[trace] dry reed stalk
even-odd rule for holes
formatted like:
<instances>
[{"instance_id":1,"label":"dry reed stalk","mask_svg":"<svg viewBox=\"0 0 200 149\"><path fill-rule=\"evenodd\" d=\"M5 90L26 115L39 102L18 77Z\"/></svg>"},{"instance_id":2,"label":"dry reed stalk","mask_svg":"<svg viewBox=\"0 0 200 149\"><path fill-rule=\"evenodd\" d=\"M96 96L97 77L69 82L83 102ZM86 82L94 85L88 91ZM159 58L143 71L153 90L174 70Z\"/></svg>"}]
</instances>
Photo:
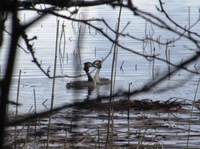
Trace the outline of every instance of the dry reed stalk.
<instances>
[{"instance_id":1,"label":"dry reed stalk","mask_svg":"<svg viewBox=\"0 0 200 149\"><path fill-rule=\"evenodd\" d=\"M68 59L69 61L68 55L68 51L66 54L66 59L68 65Z\"/></svg>"},{"instance_id":2,"label":"dry reed stalk","mask_svg":"<svg viewBox=\"0 0 200 149\"><path fill-rule=\"evenodd\" d=\"M100 145L101 147L100 142L100 130L98 128L97 132L98 130L98 143L97 141L98 145L98 149L100 149Z\"/></svg>"},{"instance_id":3,"label":"dry reed stalk","mask_svg":"<svg viewBox=\"0 0 200 149\"><path fill-rule=\"evenodd\" d=\"M27 149L28 147L29 137L29 133L31 124L31 120L30 122L29 120L26 133L26 138L24 144L24 149ZM30 114L31 113L32 105L28 113ZM25 126L24 125L24 127L25 127Z\"/></svg>"},{"instance_id":4,"label":"dry reed stalk","mask_svg":"<svg viewBox=\"0 0 200 149\"><path fill-rule=\"evenodd\" d=\"M188 33L189 35L187 36L190 36L190 26L191 28L190 21L190 5L188 8Z\"/></svg>"},{"instance_id":5,"label":"dry reed stalk","mask_svg":"<svg viewBox=\"0 0 200 149\"><path fill-rule=\"evenodd\" d=\"M187 144L186 148L188 149L189 147L189 142L190 136L191 126L192 118L193 114L194 104L193 105L192 103L192 108L190 112L189 125L187 139ZM198 89L200 82L200 78L199 78L196 89L193 101L193 103L196 103L195 102L197 95Z\"/></svg>"},{"instance_id":6,"label":"dry reed stalk","mask_svg":"<svg viewBox=\"0 0 200 149\"><path fill-rule=\"evenodd\" d=\"M64 62L64 59L66 55L65 56L66 50L65 52L66 46L66 40L65 29L65 25L63 20L62 26L59 42L59 60L60 64L61 74L63 71L62 70L62 66ZM62 42L63 40L63 44L64 44L62 49Z\"/></svg>"},{"instance_id":7,"label":"dry reed stalk","mask_svg":"<svg viewBox=\"0 0 200 149\"><path fill-rule=\"evenodd\" d=\"M28 147L29 138L29 134L31 122L30 121L27 127L27 129L26 138L24 144L24 149L27 149Z\"/></svg>"},{"instance_id":8,"label":"dry reed stalk","mask_svg":"<svg viewBox=\"0 0 200 149\"><path fill-rule=\"evenodd\" d=\"M96 59L97 56L97 51L95 46L94 55Z\"/></svg>"},{"instance_id":9,"label":"dry reed stalk","mask_svg":"<svg viewBox=\"0 0 200 149\"><path fill-rule=\"evenodd\" d=\"M191 125L191 121L193 113L194 104L193 104L192 105L192 109L190 113L190 118L188 132L187 140L187 144L186 148L188 149L189 147L189 140ZM193 103L195 103L196 98L197 94L200 81L200 77L196 88L196 89L194 97ZM190 31L190 7L188 9L188 30ZM190 37L190 32L189 32L188 33Z\"/></svg>"},{"instance_id":10,"label":"dry reed stalk","mask_svg":"<svg viewBox=\"0 0 200 149\"><path fill-rule=\"evenodd\" d=\"M115 43L114 48L112 64L111 81L110 89L110 93L109 108L108 119L107 132L105 148L107 149L108 147L108 143L110 143L110 147L108 148L113 148L113 142L114 126L114 101L115 87L116 71L117 65L118 49L117 45ZM122 10L122 6L120 6L119 14L118 19L116 32L118 33L116 33L115 42L117 43L119 38L119 34L118 34L119 32L121 20ZM123 1L123 0L121 0L120 2L122 5ZM111 128L111 133L110 131Z\"/></svg>"},{"instance_id":11,"label":"dry reed stalk","mask_svg":"<svg viewBox=\"0 0 200 149\"><path fill-rule=\"evenodd\" d=\"M121 69L123 72L123 67L124 61L123 60L120 67L120 71Z\"/></svg>"},{"instance_id":12,"label":"dry reed stalk","mask_svg":"<svg viewBox=\"0 0 200 149\"><path fill-rule=\"evenodd\" d=\"M166 63L168 64L168 74L169 74L171 70L170 67L170 62L171 64L170 59L170 49L168 49L168 45L167 43L165 50ZM170 79L170 77L172 76L168 75L169 81ZM168 43L168 40L167 41Z\"/></svg>"},{"instance_id":13,"label":"dry reed stalk","mask_svg":"<svg viewBox=\"0 0 200 149\"><path fill-rule=\"evenodd\" d=\"M55 75L56 76L57 60L58 43L59 25L59 20L57 20L57 24L56 37L55 50L54 65L53 79L52 88L51 103L51 105L49 115L48 131L47 140L47 148L49 148L50 136L51 124L51 120L52 112L54 104L54 100L55 84L56 79Z\"/></svg>"},{"instance_id":14,"label":"dry reed stalk","mask_svg":"<svg viewBox=\"0 0 200 149\"><path fill-rule=\"evenodd\" d=\"M127 139L128 137L128 143L130 146L129 134L130 136L130 125L129 127L130 121L130 95L128 94L128 112L127 116L128 130L128 134L127 132L128 136ZM130 92L130 86L132 85L132 81L131 83L129 83L128 89L128 93L131 93Z\"/></svg>"},{"instance_id":15,"label":"dry reed stalk","mask_svg":"<svg viewBox=\"0 0 200 149\"><path fill-rule=\"evenodd\" d=\"M143 41L143 54L145 54L145 49L147 46L148 44L150 47L150 56L153 57L149 59L150 64L152 60L152 80L156 79L155 78L155 56L156 56L155 52L155 48L154 43L151 39L153 39L153 33L155 32L151 23L151 28L153 32L151 35L150 31L148 34L147 26L147 22L148 24L149 20L146 20L145 27L145 37L150 39L146 41Z\"/></svg>"},{"instance_id":16,"label":"dry reed stalk","mask_svg":"<svg viewBox=\"0 0 200 149\"><path fill-rule=\"evenodd\" d=\"M68 139L67 141L68 134L67 136L67 130L66 128L66 132L64 144L64 149L65 149L69 148L67 146Z\"/></svg>"},{"instance_id":17,"label":"dry reed stalk","mask_svg":"<svg viewBox=\"0 0 200 149\"><path fill-rule=\"evenodd\" d=\"M155 77L155 57L154 59L155 55L155 46L153 49L153 60L152 73L152 78L154 81Z\"/></svg>"},{"instance_id":18,"label":"dry reed stalk","mask_svg":"<svg viewBox=\"0 0 200 149\"><path fill-rule=\"evenodd\" d=\"M37 111L36 110L37 110L37 104L36 104L36 92L35 92L35 89L33 89L33 93L34 93L34 107L35 107L35 112L34 113L37 114ZM35 129L34 130L36 134L36 131L37 131L37 126L36 126L37 123L35 123ZM37 121L36 121L37 122Z\"/></svg>"},{"instance_id":19,"label":"dry reed stalk","mask_svg":"<svg viewBox=\"0 0 200 149\"><path fill-rule=\"evenodd\" d=\"M102 62L106 60L110 55L112 52L114 46L114 42L111 47L109 52L108 53L104 58L102 61Z\"/></svg>"},{"instance_id":20,"label":"dry reed stalk","mask_svg":"<svg viewBox=\"0 0 200 149\"><path fill-rule=\"evenodd\" d=\"M34 105L35 113L34 111L35 115L37 113L36 110L37 109L36 106L36 96L35 89L33 89L34 99Z\"/></svg>"},{"instance_id":21,"label":"dry reed stalk","mask_svg":"<svg viewBox=\"0 0 200 149\"><path fill-rule=\"evenodd\" d=\"M170 66L171 61L170 60L170 49L168 49L168 59L169 63L168 68L168 73L171 71ZM169 74L169 80L171 76Z\"/></svg>"},{"instance_id":22,"label":"dry reed stalk","mask_svg":"<svg viewBox=\"0 0 200 149\"><path fill-rule=\"evenodd\" d=\"M82 63L81 58L81 53L82 55L81 49L82 51L81 46L82 48L82 42L80 42L84 39L85 33L85 29L84 25L79 22L78 23L78 36L77 49L77 53L76 58L77 58L78 58L79 62L80 65ZM82 18L81 19L82 15L81 17L82 12L79 17L81 20ZM77 60L77 59L76 59L75 63Z\"/></svg>"},{"instance_id":23,"label":"dry reed stalk","mask_svg":"<svg viewBox=\"0 0 200 149\"><path fill-rule=\"evenodd\" d=\"M19 96L20 89L21 77L21 72L22 72L20 69L19 74L18 80L17 93L16 105L17 103L16 107L15 118L16 121L18 117L18 110ZM14 139L15 140L14 143L15 141L14 146L16 149L16 145L17 133L17 127L15 124L15 131L14 136L15 134Z\"/></svg>"}]
</instances>

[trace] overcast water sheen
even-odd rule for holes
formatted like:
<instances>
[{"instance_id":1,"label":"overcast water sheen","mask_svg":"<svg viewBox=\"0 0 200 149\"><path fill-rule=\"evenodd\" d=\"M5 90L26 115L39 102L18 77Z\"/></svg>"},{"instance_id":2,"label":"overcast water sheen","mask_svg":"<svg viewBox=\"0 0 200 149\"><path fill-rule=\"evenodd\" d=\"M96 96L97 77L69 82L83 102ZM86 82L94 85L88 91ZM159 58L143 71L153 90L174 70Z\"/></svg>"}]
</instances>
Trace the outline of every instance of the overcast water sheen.
<instances>
[{"instance_id":1,"label":"overcast water sheen","mask_svg":"<svg viewBox=\"0 0 200 149\"><path fill-rule=\"evenodd\" d=\"M59 35L61 35L62 25L65 25L65 32L66 44L64 48L64 39L61 43L61 53L58 57L56 75L63 75L76 76L80 74L84 75L82 66L84 62L105 58L112 46L111 42L93 29L86 27L82 24L65 20L59 18ZM16 101L17 93L17 87L19 70L22 70L20 86L19 101L23 105L18 108L20 112L28 112L34 104L34 89L36 97L37 111L44 110L50 107L52 87L53 80L46 77L32 61L31 55L24 52L22 49L18 48L18 54L16 60L16 64L13 76L13 82L11 88L10 100ZM152 71L153 64L145 59L145 58L119 48L118 58L117 62L116 85L116 90L121 89L127 91L129 84L132 83L131 90L137 89L153 78ZM41 63L43 68L46 70L50 67L50 74L53 74L54 59L56 38L57 18L49 15L43 20L34 25L26 31L29 38L37 35L37 40L33 40L36 57ZM167 100L172 97L177 97L189 100L193 100L199 77L197 75L192 77L188 82L184 83L189 73L185 71L180 71L172 77L161 84L154 87L151 92L139 94L130 98L134 99L142 99L146 98L156 100ZM177 38L177 35L171 33L160 29L143 20L126 9L122 9L122 16L119 30L123 30L127 23L130 23L123 33L127 33L138 38L145 38L145 30L155 38L159 38L163 43L167 39ZM110 86L102 86L96 87L92 92L86 89L80 90L66 89L65 84L75 79L66 77L64 78L57 78L55 88L54 105L57 106L73 102L75 100L81 101L87 99L92 99L99 96L109 95ZM199 2L192 0L184 0L178 1L168 0L164 6L169 15L178 23L184 27L188 25L188 11L190 8L190 24L192 24L199 18ZM116 28L119 9L113 9L107 5L90 8L83 8L79 10L80 14L75 17L81 17L82 19L91 18L104 18L110 26L114 29ZM170 60L174 63L178 63L195 53L187 48L195 48L195 46L183 38L170 47ZM167 20L164 15L157 11L155 6L159 6L158 1L154 0L134 0L134 5L143 10L151 13L157 15L171 25ZM120 37L119 42L124 46L141 53L150 54L151 46L148 42L145 48L142 42L126 38ZM5 43L1 49L0 57L1 73L3 75L5 69L6 55L6 51L8 47L10 38L8 34L4 33L6 37ZM103 64L100 75L110 79L113 53L113 51ZM81 25L82 33L81 55L82 54L81 60L77 59L77 47L78 29ZM168 65L162 61L155 60L155 73L160 74L167 69ZM165 59L165 46L159 46L154 42L155 52L160 57ZM25 24L36 14L28 11L20 13L20 15ZM190 29L200 34L199 24ZM103 27L106 32L105 26L98 22L92 22L99 27ZM165 92L156 91L162 87L170 89ZM107 29L107 34L114 39L115 37L113 33ZM177 83L181 84L180 88L170 88ZM20 39L19 44L26 49L24 42ZM86 80L86 75L79 79ZM187 67L193 69L195 64ZM123 62L123 70L119 70ZM197 94L197 100L199 97L199 90ZM80 72L75 72L77 67ZM67 13L64 11L59 13ZM46 99L46 103L42 104ZM197 63L197 67L200 65Z\"/></svg>"}]
</instances>

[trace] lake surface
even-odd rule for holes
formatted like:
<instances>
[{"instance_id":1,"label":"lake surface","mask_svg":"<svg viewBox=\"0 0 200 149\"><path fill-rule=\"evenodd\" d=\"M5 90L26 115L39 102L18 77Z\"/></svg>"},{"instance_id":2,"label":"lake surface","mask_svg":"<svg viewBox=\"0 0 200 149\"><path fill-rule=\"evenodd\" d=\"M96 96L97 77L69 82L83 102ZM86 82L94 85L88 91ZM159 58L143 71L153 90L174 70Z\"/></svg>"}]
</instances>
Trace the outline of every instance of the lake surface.
<instances>
[{"instance_id":1,"label":"lake surface","mask_svg":"<svg viewBox=\"0 0 200 149\"><path fill-rule=\"evenodd\" d=\"M51 77L53 73L56 38L57 23L59 19L59 44L60 44L58 57L56 74L61 76L68 75L72 77L67 77L57 78L56 81L54 96L55 95L54 105L57 106L72 102L76 100L82 101L82 100L95 98L99 96L109 95L110 86L100 86L91 91L86 89L78 90L68 89L65 87L66 83L74 80L73 76L84 75L80 79L84 80L86 77L82 69L83 63L88 61L92 62L97 59L104 59L108 54L112 47L112 43L95 30L86 26L82 23L73 22L65 19L55 17L50 15L27 30L28 37L37 36L37 40L33 41L36 57L41 64L45 71L50 68ZM23 105L19 107L19 112L26 113L34 107L34 90L37 107L37 111L43 110L50 107L53 80L46 77L32 61L31 55L24 52L22 49L18 48L18 53L15 67L9 100L16 101L17 95L17 89L19 70L22 70L20 85L19 102ZM164 62L156 60L154 64L143 57L123 49L119 48L117 61L116 84L116 92L119 89L127 91L130 83L131 91L139 88L158 74L162 74L169 66ZM167 100L173 97L182 98L188 100L193 100L199 79L199 75L194 75L185 84L185 80L192 75L188 72L182 70L175 74L171 78L166 80L161 84L154 87L152 91L132 96L133 99L142 99L146 98L154 100ZM128 33L133 36L139 38L143 38L147 35L156 39L159 38L163 42L178 38L178 36L168 31L162 30L148 22L142 19L126 9L122 9L122 13L120 27L121 32L126 27L123 33ZM170 0L165 2L165 9L173 19L183 27L188 26L190 20L190 26L198 20L199 14L199 8L200 4L195 0L189 1L185 0L181 1L174 1ZM114 9L107 5L90 8L81 8L78 15L73 17L85 19L90 18L104 18L108 25L114 29L116 28L119 11L118 7ZM120 44L137 52L141 53L150 54L155 47L155 54L158 54L160 58L166 59L165 50L167 46L161 46L155 43L148 41L146 43L126 37L119 37ZM190 57L194 54L194 50L189 50L196 48L192 42L182 38L167 48L170 50L170 61L176 64ZM171 24L162 13L158 12L155 6L159 6L158 1L154 0L147 1L143 0L136 0L133 4L140 9L146 11L158 16L166 21L170 26ZM8 34L4 32L5 41L0 54L1 75L3 75L7 58L7 50L10 38ZM100 75L110 79L113 55L113 51L104 62ZM93 25L103 29L112 39L116 39L114 35L103 23L94 20ZM29 12L20 12L23 23L28 22L37 13ZM81 42L80 46L81 52L81 59L79 59L77 47L79 29L81 32ZM199 23L190 29L200 34ZM200 66L198 61L187 67L193 71L194 66ZM26 50L24 42L20 39L19 44ZM160 88L170 88L165 92L159 92ZM177 83L182 84L177 88L172 88ZM196 97L198 99L200 94L198 90ZM7 29L9 32L9 22L7 22ZM59 14L67 14L65 10ZM64 32L61 40L62 28ZM13 106L9 110L14 111ZM190 19L188 13L190 10ZM127 22L129 24L126 28ZM123 69L120 69L121 65Z\"/></svg>"}]
</instances>

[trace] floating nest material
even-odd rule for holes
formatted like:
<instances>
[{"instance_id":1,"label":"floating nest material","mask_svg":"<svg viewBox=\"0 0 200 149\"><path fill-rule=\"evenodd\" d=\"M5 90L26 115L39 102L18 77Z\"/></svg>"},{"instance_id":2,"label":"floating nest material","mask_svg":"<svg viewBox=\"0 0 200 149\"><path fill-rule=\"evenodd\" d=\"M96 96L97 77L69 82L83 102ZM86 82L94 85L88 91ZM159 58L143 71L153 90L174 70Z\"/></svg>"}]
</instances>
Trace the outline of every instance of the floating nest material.
<instances>
[{"instance_id":1,"label":"floating nest material","mask_svg":"<svg viewBox=\"0 0 200 149\"><path fill-rule=\"evenodd\" d=\"M136 149L134 148L143 149L159 149L163 148L174 149L178 148L181 149L185 149L187 145L189 148L199 148L200 143L199 139L200 135L200 113L198 109L193 108L193 103L186 103L185 100L171 99L164 101L156 101L148 99L136 100L121 99L112 103L114 106L114 110L113 125L111 124L113 131L111 143L113 141L113 148L118 149ZM15 127L8 127L7 132L8 136L7 141L7 145L11 147L16 146L16 148L22 148L26 146L28 148L36 148L38 149L46 147L47 137L50 134L49 148L56 148L63 149L61 148L101 149L105 147L106 138L108 133L108 124L110 104L108 101L89 101L71 103L69 108L52 114L51 126L49 128L48 116L39 118L33 120L19 125ZM191 141L187 144L187 138ZM10 119L16 116L9 116Z\"/></svg>"},{"instance_id":2,"label":"floating nest material","mask_svg":"<svg viewBox=\"0 0 200 149\"><path fill-rule=\"evenodd\" d=\"M114 110L116 111L131 110L140 110L144 111L151 110L176 110L181 109L183 105L185 106L186 104L182 101L173 100L169 99L169 100L163 102L161 101L155 101L148 99L136 100L120 99L122 100L114 101L112 105L114 105ZM109 102L101 102L94 100L96 101L92 101L78 102L74 103L74 108L79 109L87 109L101 111L109 110L110 104ZM189 105L188 103L187 105Z\"/></svg>"}]
</instances>

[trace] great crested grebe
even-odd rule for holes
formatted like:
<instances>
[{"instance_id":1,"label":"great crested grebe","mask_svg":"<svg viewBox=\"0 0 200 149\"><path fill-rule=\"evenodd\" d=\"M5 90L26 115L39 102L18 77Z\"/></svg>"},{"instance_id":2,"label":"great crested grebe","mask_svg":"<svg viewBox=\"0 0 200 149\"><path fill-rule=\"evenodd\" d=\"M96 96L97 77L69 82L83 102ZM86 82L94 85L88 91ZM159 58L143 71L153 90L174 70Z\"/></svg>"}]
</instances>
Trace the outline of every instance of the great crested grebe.
<instances>
[{"instance_id":1,"label":"great crested grebe","mask_svg":"<svg viewBox=\"0 0 200 149\"><path fill-rule=\"evenodd\" d=\"M95 80L97 84L109 84L111 81L107 78L99 78L99 73L102 66L102 61L101 60L97 60L93 62L93 67L94 65L97 69L95 74L94 79Z\"/></svg>"},{"instance_id":2,"label":"great crested grebe","mask_svg":"<svg viewBox=\"0 0 200 149\"><path fill-rule=\"evenodd\" d=\"M85 62L84 64L84 68L83 68L87 75L88 79L88 81L73 81L69 83L66 84L66 87L69 88L75 88L80 89L86 87L90 88L94 88L96 85L96 83L93 77L90 75L89 70L90 67L93 67L93 64L90 62Z\"/></svg>"}]
</instances>

